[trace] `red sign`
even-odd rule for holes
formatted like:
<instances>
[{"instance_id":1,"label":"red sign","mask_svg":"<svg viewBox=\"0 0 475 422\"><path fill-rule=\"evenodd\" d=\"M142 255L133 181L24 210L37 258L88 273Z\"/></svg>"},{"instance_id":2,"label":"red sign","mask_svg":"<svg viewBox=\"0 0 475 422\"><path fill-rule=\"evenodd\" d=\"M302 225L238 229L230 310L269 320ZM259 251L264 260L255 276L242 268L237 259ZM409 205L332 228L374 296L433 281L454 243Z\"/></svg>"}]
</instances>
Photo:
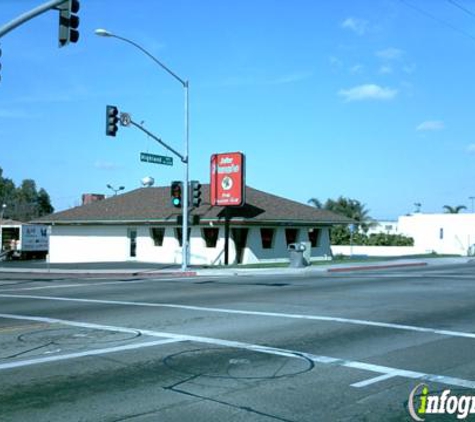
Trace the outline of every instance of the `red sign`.
<instances>
[{"instance_id":1,"label":"red sign","mask_svg":"<svg viewBox=\"0 0 475 422\"><path fill-rule=\"evenodd\" d=\"M242 206L245 202L245 156L241 153L238 152L234 153L213 154L211 157L211 168L210 199L211 205L224 206Z\"/></svg>"}]
</instances>

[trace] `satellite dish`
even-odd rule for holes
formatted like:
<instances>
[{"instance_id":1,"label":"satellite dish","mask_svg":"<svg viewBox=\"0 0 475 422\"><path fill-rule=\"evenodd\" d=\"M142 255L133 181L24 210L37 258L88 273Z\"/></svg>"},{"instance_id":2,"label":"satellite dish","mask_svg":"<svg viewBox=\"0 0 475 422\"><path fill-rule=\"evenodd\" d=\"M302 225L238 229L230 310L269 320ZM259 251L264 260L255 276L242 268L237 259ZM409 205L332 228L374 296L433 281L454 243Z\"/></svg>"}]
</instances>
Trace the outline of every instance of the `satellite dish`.
<instances>
[{"instance_id":1,"label":"satellite dish","mask_svg":"<svg viewBox=\"0 0 475 422\"><path fill-rule=\"evenodd\" d=\"M153 177L149 176L142 178L141 181L142 185L145 187L150 187L154 185L155 181Z\"/></svg>"}]
</instances>

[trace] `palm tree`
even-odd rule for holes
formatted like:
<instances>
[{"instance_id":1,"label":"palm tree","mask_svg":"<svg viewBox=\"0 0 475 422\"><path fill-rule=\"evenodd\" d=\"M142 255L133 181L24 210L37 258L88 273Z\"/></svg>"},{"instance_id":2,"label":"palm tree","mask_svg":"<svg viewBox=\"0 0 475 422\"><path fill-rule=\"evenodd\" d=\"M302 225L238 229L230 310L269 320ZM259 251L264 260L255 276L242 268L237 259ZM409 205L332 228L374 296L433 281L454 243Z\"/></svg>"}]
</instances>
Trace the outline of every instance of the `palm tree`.
<instances>
[{"instance_id":1,"label":"palm tree","mask_svg":"<svg viewBox=\"0 0 475 422\"><path fill-rule=\"evenodd\" d=\"M307 203L313 206L318 209L322 209L323 207L322 203L319 199L315 198L312 198L308 200Z\"/></svg>"},{"instance_id":2,"label":"palm tree","mask_svg":"<svg viewBox=\"0 0 475 422\"><path fill-rule=\"evenodd\" d=\"M328 199L324 205L324 209L329 210L334 212L345 216L354 220L358 226L362 228L365 234L368 230L374 223L370 216L369 217L369 212L366 208L364 204L357 200L347 198L340 196L336 201L334 200Z\"/></svg>"},{"instance_id":3,"label":"palm tree","mask_svg":"<svg viewBox=\"0 0 475 422\"><path fill-rule=\"evenodd\" d=\"M467 209L467 207L463 205L454 206L444 205L443 208L445 209L445 213L453 214L457 214L460 213L461 210Z\"/></svg>"}]
</instances>

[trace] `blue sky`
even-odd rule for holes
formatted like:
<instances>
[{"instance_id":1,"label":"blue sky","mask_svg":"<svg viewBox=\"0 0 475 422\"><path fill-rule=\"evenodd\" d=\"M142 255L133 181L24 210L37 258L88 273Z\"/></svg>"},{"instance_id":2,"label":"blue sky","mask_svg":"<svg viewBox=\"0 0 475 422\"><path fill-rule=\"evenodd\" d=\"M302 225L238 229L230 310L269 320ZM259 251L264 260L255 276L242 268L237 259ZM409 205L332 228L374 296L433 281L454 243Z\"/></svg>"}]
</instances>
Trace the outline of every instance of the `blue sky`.
<instances>
[{"instance_id":1,"label":"blue sky","mask_svg":"<svg viewBox=\"0 0 475 422\"><path fill-rule=\"evenodd\" d=\"M5 175L18 183L30 177L49 192L57 211L79 204L81 193L111 193L105 185L124 185L128 191L139 187L143 176L153 176L158 186L183 177L184 167L176 158L174 167L139 162L140 152L169 155L162 147L135 128L120 127L116 138L105 136L105 104L114 104L181 152L184 145L183 87L138 50L118 40L94 36L95 28L105 28L140 44L190 83L190 177L209 183L209 160L212 153L242 151L247 156L247 182L250 186L305 203L314 196L322 201L344 195L364 202L373 218L386 219L414 211L416 201L421 203L423 212L442 212L443 205L466 204L471 211L470 196L475 196L475 138L474 127L475 69L475 3L471 0L338 0L327 2L312 0L139 0L135 1L81 0L80 42L61 49L57 47L58 12L50 11L1 38L0 127L0 163ZM43 2L39 0L0 0L0 26Z\"/></svg>"}]
</instances>

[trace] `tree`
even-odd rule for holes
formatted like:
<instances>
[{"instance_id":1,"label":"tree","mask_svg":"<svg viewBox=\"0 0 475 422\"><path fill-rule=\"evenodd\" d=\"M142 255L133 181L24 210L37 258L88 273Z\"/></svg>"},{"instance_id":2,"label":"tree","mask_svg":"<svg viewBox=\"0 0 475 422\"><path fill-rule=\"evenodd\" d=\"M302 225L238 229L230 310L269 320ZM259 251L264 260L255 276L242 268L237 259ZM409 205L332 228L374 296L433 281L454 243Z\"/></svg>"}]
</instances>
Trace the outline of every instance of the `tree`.
<instances>
[{"instance_id":1,"label":"tree","mask_svg":"<svg viewBox=\"0 0 475 422\"><path fill-rule=\"evenodd\" d=\"M37 207L38 215L39 217L50 214L54 212L54 209L51 203L49 194L47 193L45 189L41 188L38 193L37 199L37 203L38 209Z\"/></svg>"},{"instance_id":2,"label":"tree","mask_svg":"<svg viewBox=\"0 0 475 422\"><path fill-rule=\"evenodd\" d=\"M315 198L312 198L307 201L308 204L313 206L318 209L322 209L323 208L323 204L322 203L319 199Z\"/></svg>"},{"instance_id":3,"label":"tree","mask_svg":"<svg viewBox=\"0 0 475 422\"><path fill-rule=\"evenodd\" d=\"M6 204L4 216L14 220L27 221L53 212L54 208L52 207L49 195L42 187L38 192L35 180L29 179L23 180L20 186L17 188L12 180L3 177L3 169L0 167L0 205Z\"/></svg>"},{"instance_id":4,"label":"tree","mask_svg":"<svg viewBox=\"0 0 475 422\"><path fill-rule=\"evenodd\" d=\"M444 205L443 208L445 209L445 213L456 214L460 213L460 211L466 209L467 207L463 205L459 205L455 206Z\"/></svg>"},{"instance_id":5,"label":"tree","mask_svg":"<svg viewBox=\"0 0 475 422\"><path fill-rule=\"evenodd\" d=\"M324 206L325 209L345 216L355 221L357 226L361 228L365 234L374 222L369 215L369 211L364 207L366 206L359 201L354 199L346 198L341 196L336 200L328 199Z\"/></svg>"},{"instance_id":6,"label":"tree","mask_svg":"<svg viewBox=\"0 0 475 422\"><path fill-rule=\"evenodd\" d=\"M316 198L312 198L307 202L319 209L323 209L331 211L354 220L355 224L360 228L361 228L364 234L357 233L353 233L353 243L364 244L365 234L374 222L369 215L369 213L364 204L357 200L340 196L337 200L328 199L323 206L321 202ZM331 243L335 245L349 245L352 237L350 230L347 225L336 225L331 228L330 233Z\"/></svg>"}]
</instances>

